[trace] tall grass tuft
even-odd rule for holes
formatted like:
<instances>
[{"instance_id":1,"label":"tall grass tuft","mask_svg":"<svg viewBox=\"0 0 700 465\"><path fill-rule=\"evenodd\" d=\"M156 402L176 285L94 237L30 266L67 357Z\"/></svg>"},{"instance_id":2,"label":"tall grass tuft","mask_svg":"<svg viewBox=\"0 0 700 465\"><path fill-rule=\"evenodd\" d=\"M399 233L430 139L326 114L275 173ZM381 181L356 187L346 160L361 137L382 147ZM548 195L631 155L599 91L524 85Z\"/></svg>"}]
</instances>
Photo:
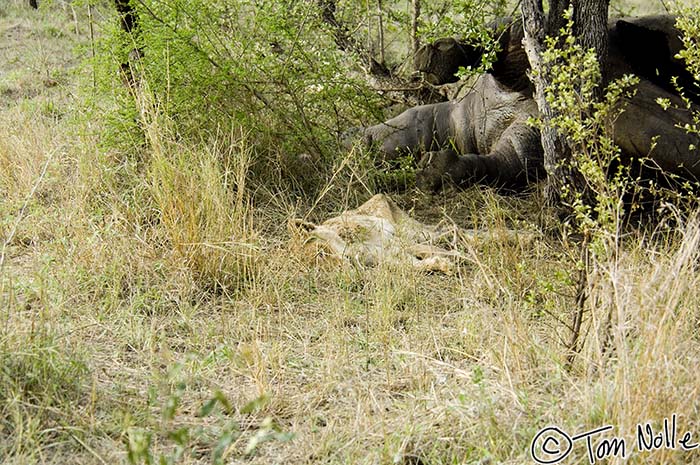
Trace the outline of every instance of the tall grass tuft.
<instances>
[{"instance_id":1,"label":"tall grass tuft","mask_svg":"<svg viewBox=\"0 0 700 465\"><path fill-rule=\"evenodd\" d=\"M247 190L247 178L253 156L253 149L244 134L233 129L224 139L198 145L186 144L176 141L163 118L152 117L147 125L146 138L149 145L147 182L161 223L165 230L176 259L180 259L204 288L220 291L236 290L254 279L259 261L258 238L253 222L251 199Z\"/></svg>"},{"instance_id":2,"label":"tall grass tuft","mask_svg":"<svg viewBox=\"0 0 700 465\"><path fill-rule=\"evenodd\" d=\"M75 424L76 419L73 415L87 397L83 384L88 376L88 368L77 354L71 353L59 346L59 341L51 334L46 334L42 329L20 336L16 334L0 339L0 433L0 456L7 457L13 456L24 457L28 460L38 454L42 444L57 442L70 431L69 425Z\"/></svg>"}]
</instances>

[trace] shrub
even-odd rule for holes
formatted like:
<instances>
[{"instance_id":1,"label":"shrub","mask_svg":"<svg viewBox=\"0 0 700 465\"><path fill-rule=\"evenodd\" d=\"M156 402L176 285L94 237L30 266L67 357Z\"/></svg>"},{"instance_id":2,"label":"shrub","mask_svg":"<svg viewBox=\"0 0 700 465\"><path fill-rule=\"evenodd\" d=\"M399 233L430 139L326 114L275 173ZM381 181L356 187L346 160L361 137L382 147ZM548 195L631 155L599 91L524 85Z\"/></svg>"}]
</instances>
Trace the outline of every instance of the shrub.
<instances>
[{"instance_id":1,"label":"shrub","mask_svg":"<svg viewBox=\"0 0 700 465\"><path fill-rule=\"evenodd\" d=\"M112 23L105 40L99 44L100 51L95 66L102 95L109 97L107 104L100 105L100 112L107 110L111 127L106 142L110 147L133 152L143 143L143 94L157 113L170 119L174 136L183 141L198 142L218 133L220 128L241 127L255 147L255 170L263 179L280 159L297 164L302 153L324 161L332 160L338 151L337 139L343 131L364 119L375 106L376 98L362 79L356 79L351 59L335 45L332 32L322 21L318 8L305 2L251 1L231 2L203 0L148 1L136 3L140 19L139 37L124 37L125 33ZM144 49L144 58L132 63L141 82L130 90L114 82L120 65L134 46ZM306 169L302 181L307 181L314 170ZM284 174L294 173L282 166Z\"/></svg>"}]
</instances>

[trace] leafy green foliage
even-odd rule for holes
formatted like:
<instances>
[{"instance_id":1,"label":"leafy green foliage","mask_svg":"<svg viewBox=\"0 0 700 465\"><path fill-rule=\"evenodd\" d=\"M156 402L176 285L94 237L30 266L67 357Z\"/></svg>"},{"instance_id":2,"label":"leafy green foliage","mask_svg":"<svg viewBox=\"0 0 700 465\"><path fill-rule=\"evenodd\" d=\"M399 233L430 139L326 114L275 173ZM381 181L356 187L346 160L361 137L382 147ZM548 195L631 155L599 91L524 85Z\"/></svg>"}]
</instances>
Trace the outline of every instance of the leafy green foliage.
<instances>
[{"instance_id":1,"label":"leafy green foliage","mask_svg":"<svg viewBox=\"0 0 700 465\"><path fill-rule=\"evenodd\" d=\"M677 18L676 27L683 32L682 38L683 48L677 57L684 61L688 70L694 77L693 89L686 89L700 95L700 9L694 8L684 8L679 13ZM693 111L693 121L684 125L684 129L690 133L700 135L700 111ZM690 107L690 102L683 96L686 106ZM682 96L685 89L680 89Z\"/></svg>"},{"instance_id":2,"label":"leafy green foliage","mask_svg":"<svg viewBox=\"0 0 700 465\"><path fill-rule=\"evenodd\" d=\"M201 424L187 423L183 424L179 417L186 418L186 414L180 413L180 409L187 391L187 384L178 380L165 400L162 407L162 425L154 429L135 427L128 429L126 445L128 462L132 465L143 464L174 465L195 454L201 454L196 449L203 444L208 444L211 452L211 462L216 465L227 463L227 458L233 454L252 455L261 444L274 441L285 442L293 439L294 433L286 432L269 416L264 417L254 432L244 430L232 417L236 413L226 395L217 389L210 398L202 404L196 417L207 420ZM241 407L237 413L243 415L254 415L269 402L269 396L264 394ZM171 445L169 452L153 454L155 440L165 441ZM251 434L243 451L231 450L247 433ZM176 364L169 375L176 378L181 376L184 365Z\"/></svg>"},{"instance_id":3,"label":"leafy green foliage","mask_svg":"<svg viewBox=\"0 0 700 465\"><path fill-rule=\"evenodd\" d=\"M685 8L680 11L677 18L676 27L684 33L681 38L683 45L683 50L679 53L679 57L685 61L687 68L695 78L696 84L700 82L700 10L696 8Z\"/></svg>"},{"instance_id":4,"label":"leafy green foliage","mask_svg":"<svg viewBox=\"0 0 700 465\"><path fill-rule=\"evenodd\" d=\"M432 40L443 37L459 37L466 40L475 45L477 44L489 46L494 39L487 34L487 24L496 18L506 16L508 4L501 0L490 2L486 2L475 0L445 0L436 2L429 2L424 7L423 23L419 31L422 38Z\"/></svg>"},{"instance_id":5,"label":"leafy green foliage","mask_svg":"<svg viewBox=\"0 0 700 465\"><path fill-rule=\"evenodd\" d=\"M337 137L349 126L357 125L375 105L376 98L363 80L353 78L353 63L335 44L332 32L322 21L318 8L307 3L265 0L261 2L246 1L234 2L198 0L139 1L140 32L137 37L128 37L114 25L108 38L98 46L111 62L99 57L95 67L103 93L112 97L113 106L99 108L109 114L116 147L138 149L144 130L143 113L154 111L173 120L176 137L199 142L223 128L237 127L249 135L255 146L258 171L287 154L310 154L321 160L330 160L338 152ZM129 51L135 48L143 49L143 58L130 61L139 82L132 89L122 88L113 81L119 64L128 61Z\"/></svg>"},{"instance_id":6,"label":"leafy green foliage","mask_svg":"<svg viewBox=\"0 0 700 465\"><path fill-rule=\"evenodd\" d=\"M567 24L563 27L559 38L548 37L545 51L542 57L547 80L551 85L545 89L545 98L556 114L549 123L570 141L573 153L570 162L584 177L587 189L592 192L594 200L593 206L583 201L582 193L565 188L563 199L573 207L579 229L588 237L592 237L595 244L598 239L617 237L624 214L623 195L632 187L627 170L619 162L620 150L613 141L613 122L624 109L623 100L633 95L633 87L638 83L638 79L628 75L609 84L601 101L596 100L595 95L601 80L600 66L594 49L584 50L572 33L573 22L570 9L567 13Z\"/></svg>"}]
</instances>

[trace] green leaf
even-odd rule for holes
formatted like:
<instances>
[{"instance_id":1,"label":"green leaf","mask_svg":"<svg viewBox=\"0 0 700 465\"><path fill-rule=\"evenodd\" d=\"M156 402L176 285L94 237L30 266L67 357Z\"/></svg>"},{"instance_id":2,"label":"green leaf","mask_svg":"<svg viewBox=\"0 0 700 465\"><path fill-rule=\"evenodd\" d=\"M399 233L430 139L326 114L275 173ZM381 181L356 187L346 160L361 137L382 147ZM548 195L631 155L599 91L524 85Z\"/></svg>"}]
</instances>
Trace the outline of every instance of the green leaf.
<instances>
[{"instance_id":1,"label":"green leaf","mask_svg":"<svg viewBox=\"0 0 700 465\"><path fill-rule=\"evenodd\" d=\"M250 414L258 411L268 404L270 399L267 394L263 394L255 399L249 402L242 408L241 407L240 413L245 414Z\"/></svg>"},{"instance_id":2,"label":"green leaf","mask_svg":"<svg viewBox=\"0 0 700 465\"><path fill-rule=\"evenodd\" d=\"M222 436L217 443L214 449L212 456L213 462L215 465L219 465L223 463L223 456L226 450L230 445L233 441L235 437L233 432L229 431Z\"/></svg>"},{"instance_id":3,"label":"green leaf","mask_svg":"<svg viewBox=\"0 0 700 465\"><path fill-rule=\"evenodd\" d=\"M205 417L209 415L213 410L218 400L216 397L210 399L206 402L202 406L197 414L197 417Z\"/></svg>"},{"instance_id":4,"label":"green leaf","mask_svg":"<svg viewBox=\"0 0 700 465\"><path fill-rule=\"evenodd\" d=\"M214 398L219 401L226 411L228 413L230 413L233 409L232 405L231 404L222 391L218 390L214 393Z\"/></svg>"},{"instance_id":5,"label":"green leaf","mask_svg":"<svg viewBox=\"0 0 700 465\"><path fill-rule=\"evenodd\" d=\"M183 427L173 431L169 432L167 436L170 440L174 441L177 444L181 446L185 446L189 439L189 427Z\"/></svg>"}]
</instances>

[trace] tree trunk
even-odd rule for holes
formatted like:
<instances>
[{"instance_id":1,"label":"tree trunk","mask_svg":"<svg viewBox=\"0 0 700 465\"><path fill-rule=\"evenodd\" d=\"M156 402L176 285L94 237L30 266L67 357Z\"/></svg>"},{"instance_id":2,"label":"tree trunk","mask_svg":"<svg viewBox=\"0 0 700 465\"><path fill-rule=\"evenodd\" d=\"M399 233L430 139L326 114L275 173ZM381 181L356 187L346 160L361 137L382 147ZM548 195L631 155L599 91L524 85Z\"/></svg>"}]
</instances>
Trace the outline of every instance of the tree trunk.
<instances>
[{"instance_id":1,"label":"tree trunk","mask_svg":"<svg viewBox=\"0 0 700 465\"><path fill-rule=\"evenodd\" d=\"M321 19L332 28L335 42L339 49L343 51L351 51L359 55L367 64L369 74L377 76L386 77L391 75L390 71L384 64L375 60L370 51L350 35L346 27L336 18L336 0L318 0L318 4L321 10Z\"/></svg>"},{"instance_id":2,"label":"tree trunk","mask_svg":"<svg viewBox=\"0 0 700 465\"><path fill-rule=\"evenodd\" d=\"M555 35L564 25L564 12L570 7L570 0L550 0L546 26L550 35Z\"/></svg>"},{"instance_id":3,"label":"tree trunk","mask_svg":"<svg viewBox=\"0 0 700 465\"><path fill-rule=\"evenodd\" d=\"M139 21L138 14L130 0L114 0L115 6L120 17L121 27L130 37L133 47L126 60L121 63L122 72L127 85L131 87L135 85L137 80L131 65L131 60L140 60L143 56L143 51L138 45L137 34L138 36Z\"/></svg>"},{"instance_id":4,"label":"tree trunk","mask_svg":"<svg viewBox=\"0 0 700 465\"><path fill-rule=\"evenodd\" d=\"M114 0L115 6L120 16L122 28L124 31L130 34L134 32L138 26L138 18L136 10L130 2L130 0Z\"/></svg>"},{"instance_id":5,"label":"tree trunk","mask_svg":"<svg viewBox=\"0 0 700 465\"><path fill-rule=\"evenodd\" d=\"M558 206L567 176L564 169L567 163L571 158L571 149L566 139L548 124L555 115L554 111L545 99L545 89L549 84L543 75L544 67L541 59L544 49L547 26L541 1L535 0L523 0L521 5L524 33L524 45L532 70L531 78L535 87L534 96L543 121L541 136L544 154L544 166L548 176L545 191L547 202L552 206Z\"/></svg>"},{"instance_id":6,"label":"tree trunk","mask_svg":"<svg viewBox=\"0 0 700 465\"><path fill-rule=\"evenodd\" d=\"M582 196L582 201L589 206L593 204L592 193L587 189L584 177L571 163L572 155L572 148L568 140L556 131L549 122L559 114L546 102L545 89L551 84L547 79L542 58L546 35L556 36L562 23L562 15L569 0L553 0L547 21L544 13L541 0L522 0L521 9L523 20L525 49L532 69L532 78L535 89L535 99L541 114L542 120L541 138L544 152L544 165L548 176L545 194L548 204L560 210L563 208L561 201L565 188ZM574 23L574 30L580 34L578 38L584 47L594 47L602 64L607 59L607 8L608 0L575 0L574 11L578 11L578 23Z\"/></svg>"},{"instance_id":7,"label":"tree trunk","mask_svg":"<svg viewBox=\"0 0 700 465\"><path fill-rule=\"evenodd\" d=\"M412 52L412 56L415 60L417 53L420 46L420 42L418 36L418 28L420 19L421 11L421 5L420 0L412 0L411 32Z\"/></svg>"},{"instance_id":8,"label":"tree trunk","mask_svg":"<svg viewBox=\"0 0 700 465\"><path fill-rule=\"evenodd\" d=\"M377 0L377 6L378 28L378 37L379 57L379 61L383 66L385 63L385 45L384 34L383 13L382 0Z\"/></svg>"},{"instance_id":9,"label":"tree trunk","mask_svg":"<svg viewBox=\"0 0 700 465\"><path fill-rule=\"evenodd\" d=\"M525 50L532 69L531 78L535 87L534 96L542 117L541 137L544 153L544 165L548 176L545 191L546 202L561 213L571 214L570 206L560 201L566 195L567 202L573 200L571 194L580 195L580 200L586 205L591 206L595 205L595 197L587 185L585 178L572 162L573 147L570 142L552 127L551 121L561 114L547 103L545 91L552 84L542 59L546 35L556 36L563 22L564 3L569 0L552 0L548 21L546 22L541 0L522 0L521 7L523 21ZM584 47L595 48L602 68L607 56L607 0L574 0L574 31L580 44ZM588 235L584 234L584 239L581 244L582 258L584 266L579 275L576 293L576 309L571 327L571 334L565 366L570 370L576 356L580 351L583 343L581 331L584 313L586 308L589 270L588 263ZM606 5L603 12L600 5Z\"/></svg>"},{"instance_id":10,"label":"tree trunk","mask_svg":"<svg viewBox=\"0 0 700 465\"><path fill-rule=\"evenodd\" d=\"M598 58L600 65L602 80L603 83L607 82L608 33L607 29L609 0L574 0L574 27L573 31L577 39L584 49L594 49ZM597 88L596 100L602 99L603 86L602 85Z\"/></svg>"},{"instance_id":11,"label":"tree trunk","mask_svg":"<svg viewBox=\"0 0 700 465\"><path fill-rule=\"evenodd\" d=\"M548 34L553 36L557 34L560 29L564 26L564 12L570 7L570 0L550 0L549 5L549 10L547 18L547 23L546 25Z\"/></svg>"}]
</instances>

